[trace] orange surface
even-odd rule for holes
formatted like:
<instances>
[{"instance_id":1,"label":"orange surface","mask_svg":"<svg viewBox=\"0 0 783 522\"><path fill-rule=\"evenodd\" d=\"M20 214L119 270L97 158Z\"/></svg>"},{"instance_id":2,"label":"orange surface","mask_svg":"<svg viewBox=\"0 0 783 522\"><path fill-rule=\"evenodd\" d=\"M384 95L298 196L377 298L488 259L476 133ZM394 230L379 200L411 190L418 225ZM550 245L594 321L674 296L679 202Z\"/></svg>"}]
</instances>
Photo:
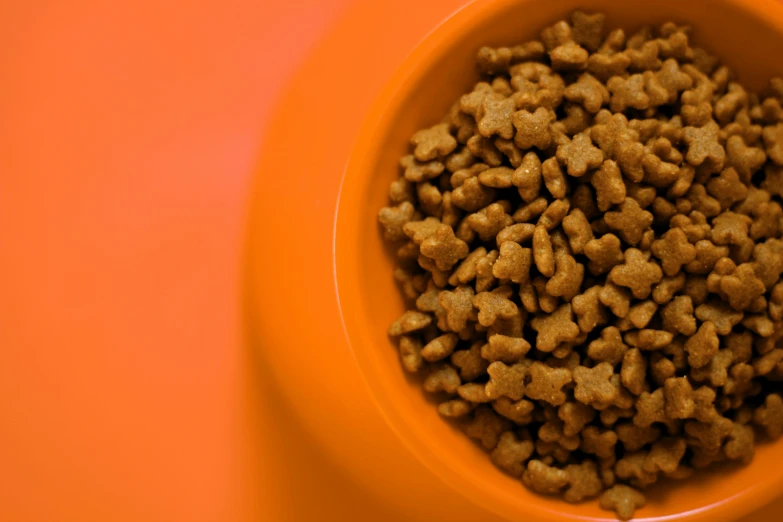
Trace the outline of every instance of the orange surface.
<instances>
[{"instance_id":1,"label":"orange surface","mask_svg":"<svg viewBox=\"0 0 783 522\"><path fill-rule=\"evenodd\" d=\"M304 343L305 325L280 320L290 313L279 293L290 289L288 276L306 256L323 258L331 252L331 226L340 175L371 101L416 42L463 2L459 0L372 2L297 0L278 2L231 0L103 2L92 0L0 2L0 64L5 74L0 86L0 289L0 351L0 521L183 521L430 520L457 513L451 520L495 520L443 484L397 440L372 401L350 353L335 349L345 341L326 308L318 343ZM302 227L298 234L256 253L255 268L274 261L272 274L256 282L274 305L262 313L247 294L249 273L246 252L251 183L255 183L254 217L275 217L253 231L277 239L289 227ZM314 362L329 360L331 388L307 381L301 367L270 364L278 353L310 353ZM334 416L333 389L359 391L343 416ZM256 169L263 128L267 129L262 164L290 165L304 159L308 165L276 170ZM292 190L316 194L312 213L301 214ZM320 305L304 292L297 308L308 318ZM751 519L769 520L783 509L779 501ZM286 192L269 190L264 183L283 175ZM309 278L332 278L328 266L314 266ZM272 112L273 98L296 69L297 73ZM361 81L337 83L324 80L337 72ZM313 120L304 130L298 117L305 111ZM302 135L330 138L302 142ZM305 415L300 404L313 405Z\"/></svg>"}]
</instances>

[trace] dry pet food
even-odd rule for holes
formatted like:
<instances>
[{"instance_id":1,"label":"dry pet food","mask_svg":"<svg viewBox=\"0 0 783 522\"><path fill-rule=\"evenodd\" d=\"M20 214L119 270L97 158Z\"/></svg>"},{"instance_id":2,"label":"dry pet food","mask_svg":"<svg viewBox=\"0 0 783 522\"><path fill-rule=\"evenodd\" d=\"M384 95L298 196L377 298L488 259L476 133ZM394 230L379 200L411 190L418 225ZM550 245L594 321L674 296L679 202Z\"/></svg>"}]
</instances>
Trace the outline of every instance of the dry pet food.
<instances>
[{"instance_id":1,"label":"dry pet food","mask_svg":"<svg viewBox=\"0 0 783 522\"><path fill-rule=\"evenodd\" d=\"M397 245L398 267L393 274L409 307L389 328L406 371L421 374L424 390L440 399L438 411L486 449L493 463L536 493L561 496L567 503L593 499L625 521L646 504L644 490L659 481L682 479L718 461L750 462L755 442L778 438L783 432L783 111L783 80L775 79L760 94L747 91L732 71L702 49L690 45L691 28L669 22L627 35L622 29L604 31L604 15L577 12L541 31L540 39L512 47L480 48L476 62L481 81L454 103L443 120L415 133L390 190L390 203L378 216L384 238Z\"/></svg>"}]
</instances>

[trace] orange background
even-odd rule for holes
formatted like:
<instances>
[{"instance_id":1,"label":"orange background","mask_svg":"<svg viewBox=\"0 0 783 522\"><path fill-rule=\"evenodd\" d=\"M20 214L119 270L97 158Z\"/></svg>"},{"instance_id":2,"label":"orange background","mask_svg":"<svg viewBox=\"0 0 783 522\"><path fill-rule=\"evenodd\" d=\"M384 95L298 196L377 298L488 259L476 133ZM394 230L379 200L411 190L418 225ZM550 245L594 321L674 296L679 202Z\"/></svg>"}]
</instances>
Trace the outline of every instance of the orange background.
<instances>
[{"instance_id":1,"label":"orange background","mask_svg":"<svg viewBox=\"0 0 783 522\"><path fill-rule=\"evenodd\" d=\"M415 19L405 2L197 0L191 2L5 1L0 5L0 293L0 520L158 521L329 520L373 519L382 511L390 521L404 516L364 495L362 487L322 454L276 398L276 389L255 354L275 348L264 344L263 333L250 339L244 315L245 244L252 186L273 173L253 173L262 141L273 145L275 124L283 121L302 84L319 89L312 73L349 67L356 42L376 46L377 63L361 63L366 76L362 85L322 86L327 103L330 88L353 90L355 103L341 114L339 146L347 150L373 96L419 39L465 0L418 1ZM767 517L783 509L780 502L764 511Z\"/></svg>"}]
</instances>

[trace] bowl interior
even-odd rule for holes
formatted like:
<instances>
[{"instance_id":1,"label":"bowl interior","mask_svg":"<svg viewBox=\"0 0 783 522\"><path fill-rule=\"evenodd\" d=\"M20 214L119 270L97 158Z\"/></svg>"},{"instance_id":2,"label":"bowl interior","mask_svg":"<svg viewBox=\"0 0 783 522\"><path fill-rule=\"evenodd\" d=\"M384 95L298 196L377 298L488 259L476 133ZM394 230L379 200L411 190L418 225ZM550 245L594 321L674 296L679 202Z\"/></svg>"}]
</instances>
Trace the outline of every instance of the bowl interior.
<instances>
[{"instance_id":1,"label":"bowl interior","mask_svg":"<svg viewBox=\"0 0 783 522\"><path fill-rule=\"evenodd\" d=\"M738 72L740 81L754 90L762 87L769 77L783 74L783 40L783 10L773 2L749 2L721 0L655 0L636 2L601 0L478 0L460 11L433 32L408 59L376 104L348 165L339 203L335 245L337 289L349 342L377 404L407 446L437 474L459 492L503 517L537 519L609 519L609 513L597 509L595 502L575 506L529 493L518 481L501 473L490 463L487 454L439 416L432 401L424 396L418 381L403 374L395 348L386 335L387 327L403 310L403 301L391 276L394 264L390 249L383 243L376 220L378 209L387 204L388 184L398 176L397 159L408 151L408 137L418 129L438 122L458 96L471 88L476 79L473 64L476 51L481 45L509 45L535 38L542 27L564 17L574 8L607 12L607 28L623 27L627 34L642 25L672 20L694 26L693 41L717 55ZM692 520L712 518L720 508L722 519L741 515L775 496L783 480L783 467L776 465L783 457L783 444L761 445L751 465L699 474L689 480L651 490L646 508L637 514L641 517L667 517Z\"/></svg>"}]
</instances>

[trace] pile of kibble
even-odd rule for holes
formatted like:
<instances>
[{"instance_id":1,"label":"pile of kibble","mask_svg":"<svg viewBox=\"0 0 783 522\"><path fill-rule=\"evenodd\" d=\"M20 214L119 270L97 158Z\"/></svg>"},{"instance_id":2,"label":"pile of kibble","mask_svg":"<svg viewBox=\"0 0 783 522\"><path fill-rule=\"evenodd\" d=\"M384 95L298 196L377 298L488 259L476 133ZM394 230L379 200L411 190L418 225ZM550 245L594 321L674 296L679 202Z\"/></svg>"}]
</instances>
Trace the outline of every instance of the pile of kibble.
<instances>
[{"instance_id":1,"label":"pile of kibble","mask_svg":"<svg viewBox=\"0 0 783 522\"><path fill-rule=\"evenodd\" d=\"M400 159L402 176L391 184L390 205L378 214L385 238L399 244L396 279L411 307L390 328L406 371L423 373L424 391L444 397L438 412L459 422L466 434L483 445L497 466L537 493L562 495L569 503L600 496L600 505L627 520L646 502L642 490L663 479L685 479L695 470L725 460L749 462L756 438L777 438L783 430L783 350L777 346L783 338L783 80L774 79L761 94L749 93L715 57L689 44L690 28L672 23L626 35L621 28L604 33L604 15L574 12L570 18L543 29L539 40L508 48L481 48L476 61L481 80L453 106L442 122L411 136L412 153Z\"/></svg>"}]
</instances>

